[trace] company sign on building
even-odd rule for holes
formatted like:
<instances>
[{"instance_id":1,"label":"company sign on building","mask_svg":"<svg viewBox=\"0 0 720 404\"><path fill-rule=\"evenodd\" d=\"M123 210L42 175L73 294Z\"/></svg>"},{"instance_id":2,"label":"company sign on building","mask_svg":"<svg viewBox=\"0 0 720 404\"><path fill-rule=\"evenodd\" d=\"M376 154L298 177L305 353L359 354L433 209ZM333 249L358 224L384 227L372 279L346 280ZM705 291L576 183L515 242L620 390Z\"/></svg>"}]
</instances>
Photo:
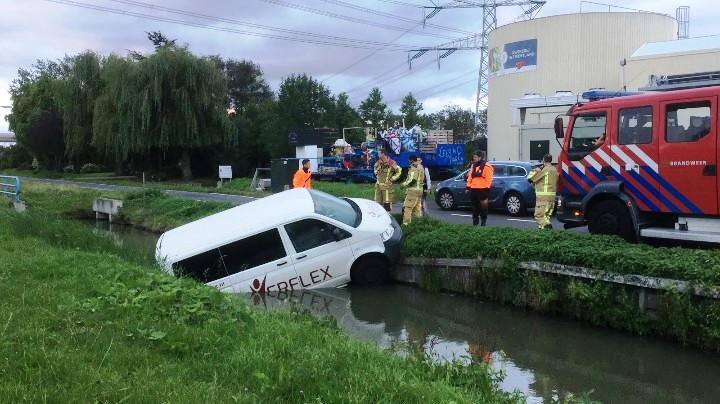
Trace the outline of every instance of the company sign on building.
<instances>
[{"instance_id":1,"label":"company sign on building","mask_svg":"<svg viewBox=\"0 0 720 404\"><path fill-rule=\"evenodd\" d=\"M537 58L537 39L530 39L506 44L491 49L490 54L490 60L489 77L493 77L501 75L532 71L536 70Z\"/></svg>"}]
</instances>

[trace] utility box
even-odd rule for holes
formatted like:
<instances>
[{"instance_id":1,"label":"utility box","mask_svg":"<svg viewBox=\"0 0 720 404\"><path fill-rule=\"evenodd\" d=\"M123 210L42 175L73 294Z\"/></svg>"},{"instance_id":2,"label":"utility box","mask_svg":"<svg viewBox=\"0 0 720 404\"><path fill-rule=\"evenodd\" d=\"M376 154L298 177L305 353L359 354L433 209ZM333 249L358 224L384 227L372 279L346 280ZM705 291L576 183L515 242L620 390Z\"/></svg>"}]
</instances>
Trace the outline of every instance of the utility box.
<instances>
[{"instance_id":1,"label":"utility box","mask_svg":"<svg viewBox=\"0 0 720 404\"><path fill-rule=\"evenodd\" d=\"M281 192L286 189L292 188L292 179L296 171L298 170L301 159L293 158L288 158L286 159L276 159L271 161L271 191L274 193Z\"/></svg>"}]
</instances>

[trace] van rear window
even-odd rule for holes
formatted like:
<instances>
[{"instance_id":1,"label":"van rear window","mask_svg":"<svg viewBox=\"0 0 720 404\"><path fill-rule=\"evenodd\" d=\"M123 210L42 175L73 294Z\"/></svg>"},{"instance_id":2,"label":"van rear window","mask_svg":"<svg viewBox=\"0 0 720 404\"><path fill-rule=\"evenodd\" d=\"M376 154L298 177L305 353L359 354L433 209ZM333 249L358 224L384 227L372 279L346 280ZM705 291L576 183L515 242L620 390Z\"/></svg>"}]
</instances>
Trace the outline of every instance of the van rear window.
<instances>
[{"instance_id":1,"label":"van rear window","mask_svg":"<svg viewBox=\"0 0 720 404\"><path fill-rule=\"evenodd\" d=\"M250 236L188 258L173 264L173 268L176 275L190 277L204 283L211 282L224 277L269 263L278 260L287 256L284 246L280 237L279 230L276 228Z\"/></svg>"}]
</instances>

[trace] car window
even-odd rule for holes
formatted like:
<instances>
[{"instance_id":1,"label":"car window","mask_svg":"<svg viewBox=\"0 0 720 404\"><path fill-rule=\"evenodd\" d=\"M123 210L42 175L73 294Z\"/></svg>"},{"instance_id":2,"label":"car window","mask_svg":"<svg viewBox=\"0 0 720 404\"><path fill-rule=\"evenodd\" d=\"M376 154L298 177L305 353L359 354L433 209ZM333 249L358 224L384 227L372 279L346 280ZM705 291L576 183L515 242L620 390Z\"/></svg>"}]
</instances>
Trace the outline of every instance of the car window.
<instances>
[{"instance_id":1,"label":"car window","mask_svg":"<svg viewBox=\"0 0 720 404\"><path fill-rule=\"evenodd\" d=\"M503 164L492 164L493 170L493 176L496 177L502 177L507 176L507 174L508 166L507 166Z\"/></svg>"},{"instance_id":2,"label":"car window","mask_svg":"<svg viewBox=\"0 0 720 404\"><path fill-rule=\"evenodd\" d=\"M519 166L510 166L508 169L508 176L520 176L524 177L527 175L527 171L523 167Z\"/></svg>"},{"instance_id":3,"label":"car window","mask_svg":"<svg viewBox=\"0 0 720 404\"><path fill-rule=\"evenodd\" d=\"M285 225L285 228L295 249L298 253L323 245L331 243L335 241L332 235L332 230L336 227L328 223L315 219L304 219L299 221Z\"/></svg>"}]
</instances>

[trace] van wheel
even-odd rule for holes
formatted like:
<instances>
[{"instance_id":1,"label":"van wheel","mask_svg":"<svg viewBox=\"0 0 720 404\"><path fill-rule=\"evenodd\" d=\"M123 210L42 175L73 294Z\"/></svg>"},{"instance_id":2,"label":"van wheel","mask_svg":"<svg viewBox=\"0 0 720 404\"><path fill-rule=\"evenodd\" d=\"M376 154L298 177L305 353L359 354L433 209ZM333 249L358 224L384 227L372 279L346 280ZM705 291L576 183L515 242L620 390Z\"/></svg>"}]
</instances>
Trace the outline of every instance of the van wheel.
<instances>
[{"instance_id":1,"label":"van wheel","mask_svg":"<svg viewBox=\"0 0 720 404\"><path fill-rule=\"evenodd\" d=\"M632 224L632 220L627 207L626 208L622 202L615 200L600 201L592 210L589 215L588 228L590 233L594 234L617 235L629 242L636 242L636 234Z\"/></svg>"},{"instance_id":2,"label":"van wheel","mask_svg":"<svg viewBox=\"0 0 720 404\"><path fill-rule=\"evenodd\" d=\"M351 270L351 279L353 283L366 286L375 286L380 285L387 281L389 274L388 266L385 261L377 257L370 256L363 258L354 264Z\"/></svg>"}]
</instances>

